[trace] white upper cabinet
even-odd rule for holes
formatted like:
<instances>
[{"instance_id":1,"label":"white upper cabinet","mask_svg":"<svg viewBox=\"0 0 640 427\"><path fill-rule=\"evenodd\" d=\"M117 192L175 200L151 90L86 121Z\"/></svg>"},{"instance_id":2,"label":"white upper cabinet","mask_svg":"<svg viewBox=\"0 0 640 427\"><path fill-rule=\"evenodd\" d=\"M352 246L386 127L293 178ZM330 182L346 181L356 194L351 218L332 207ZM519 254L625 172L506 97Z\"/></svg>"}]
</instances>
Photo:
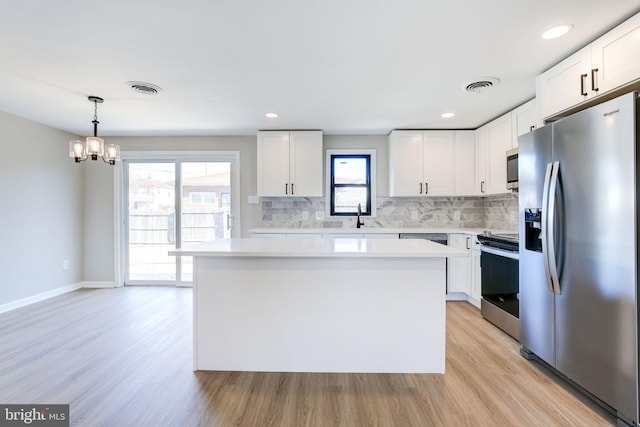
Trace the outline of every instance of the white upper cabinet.
<instances>
[{"instance_id":1,"label":"white upper cabinet","mask_svg":"<svg viewBox=\"0 0 640 427\"><path fill-rule=\"evenodd\" d=\"M391 197L404 196L410 197L452 195L455 191L455 172L454 168L455 150L455 131L393 131L389 137L389 192Z\"/></svg>"},{"instance_id":2,"label":"white upper cabinet","mask_svg":"<svg viewBox=\"0 0 640 427\"><path fill-rule=\"evenodd\" d=\"M513 137L512 147L515 148L518 146L518 137L535 129L543 125L539 111L537 99L535 98L511 111L512 117L512 139Z\"/></svg>"},{"instance_id":3,"label":"white upper cabinet","mask_svg":"<svg viewBox=\"0 0 640 427\"><path fill-rule=\"evenodd\" d=\"M541 114L542 118L548 118L582 103L639 79L640 73L640 13L623 23L539 76L536 81L537 89L537 97L540 103Z\"/></svg>"},{"instance_id":4,"label":"white upper cabinet","mask_svg":"<svg viewBox=\"0 0 640 427\"><path fill-rule=\"evenodd\" d=\"M426 131L423 143L423 151L424 167L423 178L425 185L424 190L424 194L428 196L450 196L455 194L455 132L451 131Z\"/></svg>"},{"instance_id":5,"label":"white upper cabinet","mask_svg":"<svg viewBox=\"0 0 640 427\"><path fill-rule=\"evenodd\" d=\"M455 195L466 196L479 194L476 188L476 181L475 142L475 131L456 131L455 134Z\"/></svg>"},{"instance_id":6,"label":"white upper cabinet","mask_svg":"<svg viewBox=\"0 0 640 427\"><path fill-rule=\"evenodd\" d=\"M323 195L322 162L323 158L322 131L260 131L257 138L257 170L258 196L319 197Z\"/></svg>"},{"instance_id":7,"label":"white upper cabinet","mask_svg":"<svg viewBox=\"0 0 640 427\"><path fill-rule=\"evenodd\" d=\"M476 131L476 185L477 193L481 195L486 195L504 193L508 192L506 185L506 151L513 148L511 111L506 114L483 126Z\"/></svg>"},{"instance_id":8,"label":"white upper cabinet","mask_svg":"<svg viewBox=\"0 0 640 427\"><path fill-rule=\"evenodd\" d=\"M321 131L296 131L290 133L290 166L289 164L291 186L290 191L290 195L309 197L316 196L320 197L323 196L323 137Z\"/></svg>"},{"instance_id":9,"label":"white upper cabinet","mask_svg":"<svg viewBox=\"0 0 640 427\"><path fill-rule=\"evenodd\" d=\"M537 91L537 97L540 103L541 115L544 119L557 113L580 103L596 95L596 93L590 90L588 78L591 65L591 46L587 46L553 67L539 76L536 81Z\"/></svg>"},{"instance_id":10,"label":"white upper cabinet","mask_svg":"<svg viewBox=\"0 0 640 427\"><path fill-rule=\"evenodd\" d=\"M417 131L392 131L389 137L389 196L414 196L422 194L424 189L420 192L420 187L423 186L423 161L422 157L423 147L423 132Z\"/></svg>"},{"instance_id":11,"label":"white upper cabinet","mask_svg":"<svg viewBox=\"0 0 640 427\"><path fill-rule=\"evenodd\" d=\"M623 23L601 37L592 44L592 64L595 80L594 86L601 92L609 91L640 78L640 14L638 14Z\"/></svg>"}]
</instances>

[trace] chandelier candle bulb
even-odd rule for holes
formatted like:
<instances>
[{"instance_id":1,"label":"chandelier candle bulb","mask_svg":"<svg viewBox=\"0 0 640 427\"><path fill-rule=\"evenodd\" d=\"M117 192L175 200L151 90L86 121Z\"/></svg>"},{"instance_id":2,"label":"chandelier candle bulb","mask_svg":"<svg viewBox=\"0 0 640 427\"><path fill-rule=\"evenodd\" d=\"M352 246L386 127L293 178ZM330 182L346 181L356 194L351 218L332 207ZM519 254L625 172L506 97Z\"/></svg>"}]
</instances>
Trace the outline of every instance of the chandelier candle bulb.
<instances>
[{"instance_id":1,"label":"chandelier candle bulb","mask_svg":"<svg viewBox=\"0 0 640 427\"><path fill-rule=\"evenodd\" d=\"M116 162L120 160L120 148L118 145L112 144L107 144L103 147L105 147L105 154L104 158L110 165L114 165Z\"/></svg>"},{"instance_id":2,"label":"chandelier candle bulb","mask_svg":"<svg viewBox=\"0 0 640 427\"><path fill-rule=\"evenodd\" d=\"M104 142L102 138L94 137L86 137L86 153L90 156L92 160L97 160L98 156L103 157L104 155Z\"/></svg>"},{"instance_id":3,"label":"chandelier candle bulb","mask_svg":"<svg viewBox=\"0 0 640 427\"><path fill-rule=\"evenodd\" d=\"M71 140L69 146L70 144L69 153L70 157L75 159L76 164L86 160L86 156L84 148L84 142L77 140Z\"/></svg>"}]
</instances>

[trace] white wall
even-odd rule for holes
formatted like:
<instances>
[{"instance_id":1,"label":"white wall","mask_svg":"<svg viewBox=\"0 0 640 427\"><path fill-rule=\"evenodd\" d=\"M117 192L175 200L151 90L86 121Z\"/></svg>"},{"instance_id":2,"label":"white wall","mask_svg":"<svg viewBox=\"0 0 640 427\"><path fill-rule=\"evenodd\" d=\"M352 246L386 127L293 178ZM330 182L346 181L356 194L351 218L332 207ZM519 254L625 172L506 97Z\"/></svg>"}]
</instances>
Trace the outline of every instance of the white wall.
<instances>
[{"instance_id":1,"label":"white wall","mask_svg":"<svg viewBox=\"0 0 640 427\"><path fill-rule=\"evenodd\" d=\"M0 210L0 306L47 293L76 284L82 280L83 204L83 171L88 165L76 165L68 156L68 141L77 137L65 132L0 112L0 145L2 152L0 159L0 192L2 203ZM63 271L63 259L69 259L69 270Z\"/></svg>"}]
</instances>

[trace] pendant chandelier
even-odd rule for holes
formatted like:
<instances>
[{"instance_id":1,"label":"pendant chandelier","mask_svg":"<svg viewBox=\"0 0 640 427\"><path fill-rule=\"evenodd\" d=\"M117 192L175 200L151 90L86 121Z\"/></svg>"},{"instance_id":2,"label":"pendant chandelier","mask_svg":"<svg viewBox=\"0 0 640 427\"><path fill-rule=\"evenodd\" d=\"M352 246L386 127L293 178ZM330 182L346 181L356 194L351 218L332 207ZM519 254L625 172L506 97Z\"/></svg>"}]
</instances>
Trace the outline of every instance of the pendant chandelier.
<instances>
[{"instance_id":1,"label":"pendant chandelier","mask_svg":"<svg viewBox=\"0 0 640 427\"><path fill-rule=\"evenodd\" d=\"M96 135L99 122L97 118L97 104L105 102L102 98L95 96L89 96L88 100L94 103L93 133L93 137L87 137L86 141L74 140L70 141L69 148L69 156L74 159L77 164L88 159L96 160L100 157L106 163L113 165L120 160L120 146L113 144L104 144L104 140Z\"/></svg>"}]
</instances>

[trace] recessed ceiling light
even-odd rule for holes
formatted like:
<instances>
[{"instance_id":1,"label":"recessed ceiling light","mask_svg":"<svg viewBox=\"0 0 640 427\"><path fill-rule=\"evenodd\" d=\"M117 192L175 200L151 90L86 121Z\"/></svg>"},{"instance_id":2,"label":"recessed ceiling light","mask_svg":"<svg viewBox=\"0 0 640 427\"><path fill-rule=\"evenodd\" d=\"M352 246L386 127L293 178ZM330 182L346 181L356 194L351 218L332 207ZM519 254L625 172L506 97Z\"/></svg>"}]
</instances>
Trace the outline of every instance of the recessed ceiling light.
<instances>
[{"instance_id":1,"label":"recessed ceiling light","mask_svg":"<svg viewBox=\"0 0 640 427\"><path fill-rule=\"evenodd\" d=\"M554 39L560 37L564 35L572 29L574 27L570 24L564 24L549 29L542 34L542 38L545 39Z\"/></svg>"},{"instance_id":2,"label":"recessed ceiling light","mask_svg":"<svg viewBox=\"0 0 640 427\"><path fill-rule=\"evenodd\" d=\"M278 116L278 114L277 113L269 112L271 113L267 113L264 115L268 118L277 118Z\"/></svg>"},{"instance_id":3,"label":"recessed ceiling light","mask_svg":"<svg viewBox=\"0 0 640 427\"><path fill-rule=\"evenodd\" d=\"M441 117L447 119L447 118L451 118L455 116L455 113L450 112L446 112L441 115Z\"/></svg>"}]
</instances>

